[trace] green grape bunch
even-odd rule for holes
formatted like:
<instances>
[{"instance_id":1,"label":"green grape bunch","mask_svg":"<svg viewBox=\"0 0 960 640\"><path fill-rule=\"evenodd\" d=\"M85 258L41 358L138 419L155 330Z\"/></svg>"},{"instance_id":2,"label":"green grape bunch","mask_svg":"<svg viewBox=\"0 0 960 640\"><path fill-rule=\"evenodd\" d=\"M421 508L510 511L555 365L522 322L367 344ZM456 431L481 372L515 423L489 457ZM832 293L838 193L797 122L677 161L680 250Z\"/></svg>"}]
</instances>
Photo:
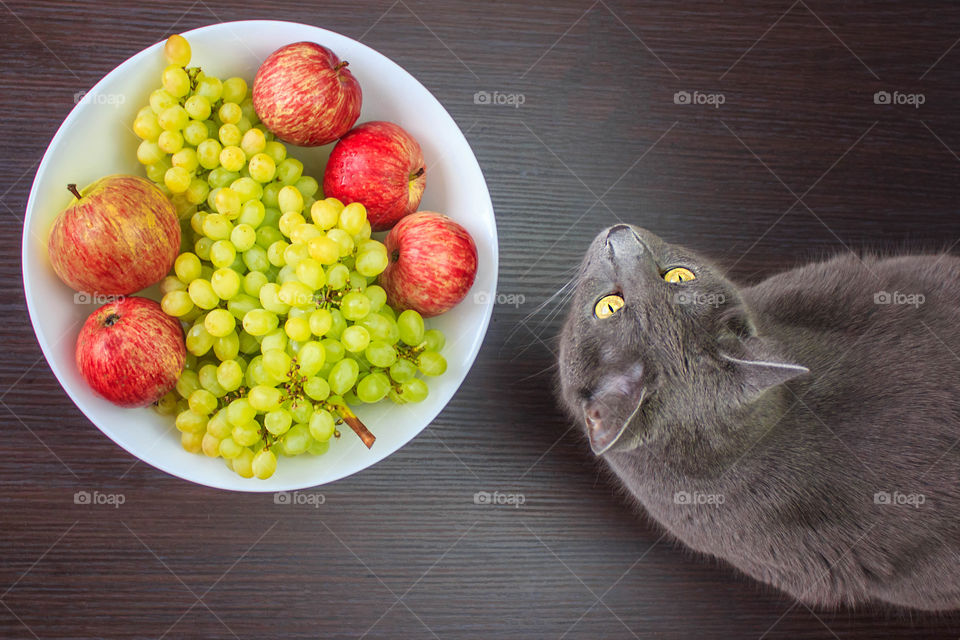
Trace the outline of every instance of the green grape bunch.
<instances>
[{"instance_id":1,"label":"green grape bunch","mask_svg":"<svg viewBox=\"0 0 960 640\"><path fill-rule=\"evenodd\" d=\"M182 36L173 35L163 48L168 64L161 74L161 85L135 117L133 130L141 140L136 155L150 179L170 197L181 219L183 244L172 273L160 282L162 310L183 322L188 358L175 390L156 403L158 413L173 416L185 450L221 458L241 477L269 478L275 471L279 455L324 454L332 438L340 437L338 426L345 423L370 447L375 439L350 407L388 399L398 404L422 402L429 393L424 377L441 376L446 370L443 333L427 327L417 311L392 309L376 279L389 263L385 245L372 237L364 205L323 198L319 184L256 117L244 78L233 77L222 80L190 66L191 46Z\"/></svg>"}]
</instances>

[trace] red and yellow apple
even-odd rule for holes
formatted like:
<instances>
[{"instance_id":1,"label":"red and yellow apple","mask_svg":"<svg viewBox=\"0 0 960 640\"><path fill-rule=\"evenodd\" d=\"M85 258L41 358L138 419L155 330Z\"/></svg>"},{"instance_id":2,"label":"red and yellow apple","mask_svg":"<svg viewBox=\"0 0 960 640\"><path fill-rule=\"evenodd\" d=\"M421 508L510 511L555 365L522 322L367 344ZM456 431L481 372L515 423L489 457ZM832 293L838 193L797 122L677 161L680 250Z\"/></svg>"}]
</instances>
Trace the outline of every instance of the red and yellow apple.
<instances>
[{"instance_id":1,"label":"red and yellow apple","mask_svg":"<svg viewBox=\"0 0 960 640\"><path fill-rule=\"evenodd\" d=\"M475 280L478 262L477 248L472 238L465 228L446 216L435 212L422 211L402 218L393 228L385 239L389 262L379 279L379 284L386 290L389 304L398 311L412 308L425 317L432 317L448 311L464 298Z\"/></svg>"},{"instance_id":2,"label":"red and yellow apple","mask_svg":"<svg viewBox=\"0 0 960 640\"><path fill-rule=\"evenodd\" d=\"M362 95L359 83L347 67L348 63L339 59L330 49L312 42L297 42L275 50L260 66L254 79L252 98L255 111L265 126L281 140L300 146L318 146L330 143L342 136L353 126L360 114Z\"/></svg>"},{"instance_id":3,"label":"red and yellow apple","mask_svg":"<svg viewBox=\"0 0 960 640\"><path fill-rule=\"evenodd\" d=\"M130 175L113 175L102 178L79 193L74 185L68 185L75 198L55 221L49 236L48 249L52 266L60 279L75 290L92 294L125 295L138 291L159 281L169 272L179 252L181 232L177 215L171 202L155 185L146 179Z\"/></svg>"},{"instance_id":4,"label":"red and yellow apple","mask_svg":"<svg viewBox=\"0 0 960 640\"><path fill-rule=\"evenodd\" d=\"M325 196L334 197L345 203L361 202L365 207L373 231L388 230L403 217L416 211L419 206L426 183L425 164L420 146L412 136L399 126L389 122L375 121L361 124L344 135L332 150L324 175L323 186Z\"/></svg>"},{"instance_id":5,"label":"red and yellow apple","mask_svg":"<svg viewBox=\"0 0 960 640\"><path fill-rule=\"evenodd\" d=\"M95 393L121 407L136 407L149 405L173 389L182 371L186 356L184 337L179 321L165 313L157 302L143 297L126 297L100 307L89 316L81 330L76 343L76 362L81 375Z\"/></svg>"}]
</instances>

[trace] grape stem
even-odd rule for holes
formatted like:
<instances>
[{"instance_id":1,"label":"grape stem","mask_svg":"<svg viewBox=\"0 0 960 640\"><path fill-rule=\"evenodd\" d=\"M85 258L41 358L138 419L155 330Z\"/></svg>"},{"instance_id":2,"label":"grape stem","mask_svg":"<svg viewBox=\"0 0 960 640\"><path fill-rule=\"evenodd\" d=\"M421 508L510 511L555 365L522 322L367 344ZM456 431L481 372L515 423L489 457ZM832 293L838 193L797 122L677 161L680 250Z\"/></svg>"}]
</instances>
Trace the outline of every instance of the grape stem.
<instances>
[{"instance_id":1,"label":"grape stem","mask_svg":"<svg viewBox=\"0 0 960 640\"><path fill-rule=\"evenodd\" d=\"M332 404L339 416L357 435L363 442L366 447L370 449L377 438L371 433L363 423L350 409L346 404L333 403Z\"/></svg>"}]
</instances>

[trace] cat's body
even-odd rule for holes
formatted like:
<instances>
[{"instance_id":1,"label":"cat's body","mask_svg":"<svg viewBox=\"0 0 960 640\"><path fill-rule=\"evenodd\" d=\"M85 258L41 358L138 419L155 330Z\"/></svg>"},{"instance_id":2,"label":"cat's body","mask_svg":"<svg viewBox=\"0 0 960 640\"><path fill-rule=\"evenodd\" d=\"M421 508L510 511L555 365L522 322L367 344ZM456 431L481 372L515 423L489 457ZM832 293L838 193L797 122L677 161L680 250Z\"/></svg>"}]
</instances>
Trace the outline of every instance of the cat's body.
<instances>
[{"instance_id":1,"label":"cat's body","mask_svg":"<svg viewBox=\"0 0 960 640\"><path fill-rule=\"evenodd\" d=\"M561 385L568 410L587 425L592 444L650 515L692 549L723 558L754 578L771 584L808 603L824 606L877 602L931 610L960 609L960 257L937 255L880 259L847 255L779 274L755 286L738 290L706 263L640 229L630 230L637 243L623 229L599 236L585 262L579 305L589 305L606 292L618 291L626 306L604 321L572 310L561 346ZM662 281L662 270L678 261L696 264L697 278L677 285ZM631 332L615 354L603 344ZM625 366L634 359L643 363L639 377ZM631 275L653 267L659 278ZM677 291L690 298L676 304Z\"/></svg>"}]
</instances>

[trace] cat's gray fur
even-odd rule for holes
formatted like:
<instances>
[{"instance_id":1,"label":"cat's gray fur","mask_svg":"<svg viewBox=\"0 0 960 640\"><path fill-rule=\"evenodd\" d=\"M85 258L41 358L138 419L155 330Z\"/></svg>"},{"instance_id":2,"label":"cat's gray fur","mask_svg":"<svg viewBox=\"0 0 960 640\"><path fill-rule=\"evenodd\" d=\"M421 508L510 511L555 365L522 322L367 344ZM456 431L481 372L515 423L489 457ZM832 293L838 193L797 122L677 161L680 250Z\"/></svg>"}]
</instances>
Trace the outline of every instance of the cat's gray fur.
<instances>
[{"instance_id":1,"label":"cat's gray fur","mask_svg":"<svg viewBox=\"0 0 960 640\"><path fill-rule=\"evenodd\" d=\"M725 559L752 577L778 587L805 603L827 607L875 602L928 610L960 609L960 258L944 254L880 258L848 254L776 275L752 287L738 288L702 257L639 228L619 224L597 235L584 260L560 342L560 391L567 410L585 428L594 447L620 479L653 518L690 548ZM622 293L626 305L608 319L596 319L593 306L604 294ZM689 267L698 278L678 285L665 282L661 273L673 266Z\"/></svg>"}]
</instances>

